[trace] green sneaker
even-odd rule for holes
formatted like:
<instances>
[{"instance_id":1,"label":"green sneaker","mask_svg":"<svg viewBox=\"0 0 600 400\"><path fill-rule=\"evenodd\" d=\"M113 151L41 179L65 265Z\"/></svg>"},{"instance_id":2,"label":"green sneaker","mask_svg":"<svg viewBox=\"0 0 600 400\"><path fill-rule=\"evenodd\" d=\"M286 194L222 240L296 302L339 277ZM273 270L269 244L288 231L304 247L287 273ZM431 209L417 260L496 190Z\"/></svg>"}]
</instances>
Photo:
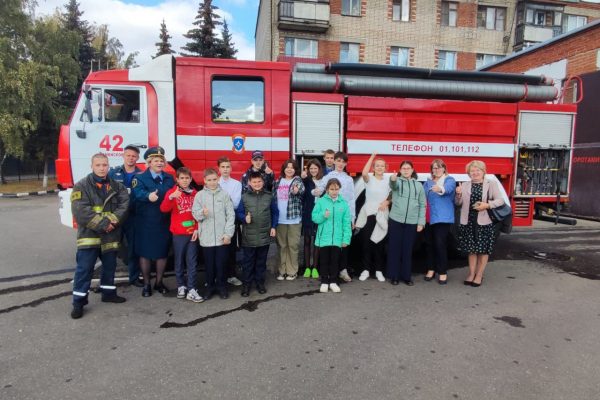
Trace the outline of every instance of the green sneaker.
<instances>
[{"instance_id":1,"label":"green sneaker","mask_svg":"<svg viewBox=\"0 0 600 400\"><path fill-rule=\"evenodd\" d=\"M303 277L306 278L310 278L311 276L311 268L308 268L308 266L305 270Z\"/></svg>"},{"instance_id":2,"label":"green sneaker","mask_svg":"<svg viewBox=\"0 0 600 400\"><path fill-rule=\"evenodd\" d=\"M319 278L319 274L317 268L313 268L312 271L311 277L314 279L318 279Z\"/></svg>"}]
</instances>

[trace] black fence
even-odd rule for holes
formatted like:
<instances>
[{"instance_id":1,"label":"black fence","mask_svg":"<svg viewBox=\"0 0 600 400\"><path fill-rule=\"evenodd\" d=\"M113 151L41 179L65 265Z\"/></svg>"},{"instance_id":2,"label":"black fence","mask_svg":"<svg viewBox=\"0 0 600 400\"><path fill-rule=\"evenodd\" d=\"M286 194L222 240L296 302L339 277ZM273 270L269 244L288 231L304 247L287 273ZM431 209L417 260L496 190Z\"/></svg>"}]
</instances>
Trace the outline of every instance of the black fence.
<instances>
[{"instance_id":1,"label":"black fence","mask_svg":"<svg viewBox=\"0 0 600 400\"><path fill-rule=\"evenodd\" d=\"M35 180L33 179L42 180L44 173L44 164L42 161L34 160L22 160L10 157L7 157L2 166L2 170L4 177L7 182L19 182L23 180ZM55 168L54 161L50 160L48 164L48 178L55 178Z\"/></svg>"}]
</instances>

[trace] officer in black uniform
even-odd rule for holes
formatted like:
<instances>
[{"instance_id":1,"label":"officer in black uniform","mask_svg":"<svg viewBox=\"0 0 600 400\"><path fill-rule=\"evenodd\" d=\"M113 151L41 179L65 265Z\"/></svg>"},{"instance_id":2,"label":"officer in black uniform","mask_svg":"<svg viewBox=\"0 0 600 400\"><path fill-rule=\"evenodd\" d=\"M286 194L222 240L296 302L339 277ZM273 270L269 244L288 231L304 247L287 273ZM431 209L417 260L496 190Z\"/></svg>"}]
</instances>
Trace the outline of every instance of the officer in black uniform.
<instances>
[{"instance_id":1,"label":"officer in black uniform","mask_svg":"<svg viewBox=\"0 0 600 400\"><path fill-rule=\"evenodd\" d=\"M88 302L88 294L96 260L100 258L102 265L100 284L103 302L121 303L125 302L125 298L118 296L114 282L117 254L119 248L121 235L121 226L127 215L129 204L129 196L126 188L120 183L108 178L109 165L107 156L99 152L92 157L92 173L75 184L71 196L72 213L77 224L77 251L76 258L77 264L73 286L73 306L71 317L75 319L83 317L83 308Z\"/></svg>"},{"instance_id":2,"label":"officer in black uniform","mask_svg":"<svg viewBox=\"0 0 600 400\"><path fill-rule=\"evenodd\" d=\"M169 291L164 285L162 280L166 265L171 239L171 234L169 229L170 219L170 214L160 212L160 205L166 193L175 183L174 178L169 174L163 171L166 165L165 160L165 152L163 148L156 146L148 149L144 155L148 167L145 172L135 176L132 181L132 186L135 199L135 250L140 259L140 265L144 280L144 285L141 296L148 297L152 295L150 280L151 261L156 260L156 280L154 289L164 295Z\"/></svg>"},{"instance_id":3,"label":"officer in black uniform","mask_svg":"<svg viewBox=\"0 0 600 400\"><path fill-rule=\"evenodd\" d=\"M126 238L127 262L129 277L129 284L138 287L143 287L143 283L139 279L140 273L139 260L134 249L135 227L134 223L135 207L134 197L131 188L133 177L142 171L136 164L139 159L139 151L138 147L131 145L127 145L124 150L123 156L124 164L110 169L109 174L109 178L121 183L127 188L130 195L130 204L128 217L123 225L121 242L123 243L123 238Z\"/></svg>"}]
</instances>

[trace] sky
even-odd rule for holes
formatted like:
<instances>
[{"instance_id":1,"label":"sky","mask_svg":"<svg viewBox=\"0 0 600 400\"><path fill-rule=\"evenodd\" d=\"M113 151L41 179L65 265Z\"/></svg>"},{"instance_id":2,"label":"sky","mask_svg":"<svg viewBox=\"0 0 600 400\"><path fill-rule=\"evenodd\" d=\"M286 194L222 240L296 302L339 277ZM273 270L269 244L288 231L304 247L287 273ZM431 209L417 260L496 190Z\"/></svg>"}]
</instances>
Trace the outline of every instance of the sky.
<instances>
[{"instance_id":1,"label":"sky","mask_svg":"<svg viewBox=\"0 0 600 400\"><path fill-rule=\"evenodd\" d=\"M125 56L135 51L140 52L135 61L140 65L148 62L157 50L155 43L159 41L160 22L164 19L171 38L172 49L179 53L188 40L182 36L193 27L192 23L196 16L201 0L79 0L80 10L84 12L82 18L93 24L104 24L108 25L110 36L118 38L123 45ZM236 58L246 60L254 60L254 34L259 0L213 0L213 5L219 7L217 14L227 20L235 47L238 51ZM69 0L37 0L38 6L35 11L35 17L40 17L53 14L58 7L64 13L64 6Z\"/></svg>"}]
</instances>

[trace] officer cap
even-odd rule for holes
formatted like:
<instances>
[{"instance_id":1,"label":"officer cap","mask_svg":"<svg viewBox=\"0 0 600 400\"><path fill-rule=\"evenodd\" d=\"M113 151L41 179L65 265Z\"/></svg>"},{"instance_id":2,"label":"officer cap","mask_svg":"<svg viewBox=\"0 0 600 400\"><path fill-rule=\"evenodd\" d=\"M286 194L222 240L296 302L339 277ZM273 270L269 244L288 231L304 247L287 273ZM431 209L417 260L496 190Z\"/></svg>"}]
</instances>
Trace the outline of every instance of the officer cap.
<instances>
[{"instance_id":1,"label":"officer cap","mask_svg":"<svg viewBox=\"0 0 600 400\"><path fill-rule=\"evenodd\" d=\"M252 154L252 160L263 159L264 159L264 155L262 151L258 150L254 150Z\"/></svg>"},{"instance_id":2,"label":"officer cap","mask_svg":"<svg viewBox=\"0 0 600 400\"><path fill-rule=\"evenodd\" d=\"M159 157L163 158L164 161L165 157L165 151L162 147L158 146L156 146L148 149L144 154L144 159L147 160L152 157Z\"/></svg>"}]
</instances>

